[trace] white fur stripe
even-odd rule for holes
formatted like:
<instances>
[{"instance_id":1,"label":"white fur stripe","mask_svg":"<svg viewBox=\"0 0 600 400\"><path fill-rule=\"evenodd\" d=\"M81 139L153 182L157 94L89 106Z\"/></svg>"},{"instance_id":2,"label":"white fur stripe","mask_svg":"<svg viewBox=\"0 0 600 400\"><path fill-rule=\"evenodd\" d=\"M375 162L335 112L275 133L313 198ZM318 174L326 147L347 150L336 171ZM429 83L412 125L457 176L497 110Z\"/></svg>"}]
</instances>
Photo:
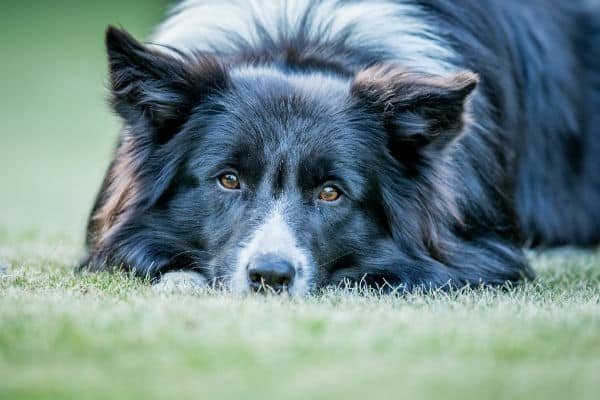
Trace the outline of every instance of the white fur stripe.
<instances>
[{"instance_id":1,"label":"white fur stripe","mask_svg":"<svg viewBox=\"0 0 600 400\"><path fill-rule=\"evenodd\" d=\"M244 292L248 290L247 265L255 258L261 255L268 254L278 255L292 263L296 271L302 270L302 274L298 274L289 290L293 295L301 295L308 292L308 280L312 267L307 252L300 247L292 230L285 220L283 202L276 203L272 210L262 223L252 234L248 241L242 247L238 255L236 270L233 275L232 288L233 292Z\"/></svg>"},{"instance_id":2,"label":"white fur stripe","mask_svg":"<svg viewBox=\"0 0 600 400\"><path fill-rule=\"evenodd\" d=\"M301 0L187 0L179 4L164 23L156 31L152 41L185 50L193 49L207 51L214 49L224 50L231 47L224 32L234 32L250 43L257 43L256 20L272 37L276 37L282 23L292 32L308 8L312 11L315 40L334 40L340 37L346 27L354 26L354 34L347 43L351 47L381 48L391 56L388 61L401 63L412 69L430 73L444 73L455 69L452 61L457 57L440 37L423 12L416 5L387 0L344 2L337 0L324 0L320 1Z\"/></svg>"}]
</instances>

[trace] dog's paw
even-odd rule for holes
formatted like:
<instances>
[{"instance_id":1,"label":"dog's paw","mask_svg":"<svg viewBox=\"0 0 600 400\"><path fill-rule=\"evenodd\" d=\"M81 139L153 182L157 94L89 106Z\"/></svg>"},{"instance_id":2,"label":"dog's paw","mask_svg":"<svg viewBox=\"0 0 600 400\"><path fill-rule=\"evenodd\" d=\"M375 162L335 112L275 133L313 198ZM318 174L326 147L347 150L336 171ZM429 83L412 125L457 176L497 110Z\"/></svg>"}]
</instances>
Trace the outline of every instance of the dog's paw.
<instances>
[{"instance_id":1,"label":"dog's paw","mask_svg":"<svg viewBox=\"0 0 600 400\"><path fill-rule=\"evenodd\" d=\"M153 290L158 293L192 293L201 289L207 287L207 281L200 273L193 271L173 271L162 275L160 281L153 285Z\"/></svg>"}]
</instances>

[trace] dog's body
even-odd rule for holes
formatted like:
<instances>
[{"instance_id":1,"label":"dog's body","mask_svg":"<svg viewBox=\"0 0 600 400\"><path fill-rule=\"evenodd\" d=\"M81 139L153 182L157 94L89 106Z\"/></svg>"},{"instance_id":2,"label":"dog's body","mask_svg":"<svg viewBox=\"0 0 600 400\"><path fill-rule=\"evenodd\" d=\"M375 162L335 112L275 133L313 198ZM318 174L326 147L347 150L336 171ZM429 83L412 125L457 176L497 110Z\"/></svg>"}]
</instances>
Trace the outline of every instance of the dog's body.
<instances>
[{"instance_id":1,"label":"dog's body","mask_svg":"<svg viewBox=\"0 0 600 400\"><path fill-rule=\"evenodd\" d=\"M96 268L122 265L142 276L158 277L170 271L192 270L239 293L267 285L301 294L346 280L403 288L501 284L533 276L521 251L521 245L592 245L600 241L600 12L594 2L490 0L271 1L267 0L183 1L157 31L150 47L144 47L124 33L110 28L107 37L115 109L126 123L114 158L94 208L88 231L89 257L84 264Z\"/></svg>"}]
</instances>

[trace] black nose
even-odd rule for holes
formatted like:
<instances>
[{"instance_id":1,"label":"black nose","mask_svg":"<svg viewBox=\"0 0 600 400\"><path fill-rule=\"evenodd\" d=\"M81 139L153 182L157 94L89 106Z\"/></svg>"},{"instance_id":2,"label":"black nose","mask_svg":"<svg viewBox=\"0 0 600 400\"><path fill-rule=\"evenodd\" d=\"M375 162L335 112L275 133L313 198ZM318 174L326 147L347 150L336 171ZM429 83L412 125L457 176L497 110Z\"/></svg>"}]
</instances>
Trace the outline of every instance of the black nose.
<instances>
[{"instance_id":1,"label":"black nose","mask_svg":"<svg viewBox=\"0 0 600 400\"><path fill-rule=\"evenodd\" d=\"M262 291L274 291L278 293L282 292L292 285L295 274L295 268L290 262L280 257L271 255L266 255L257 258L248 265L248 276L251 289L257 292Z\"/></svg>"}]
</instances>

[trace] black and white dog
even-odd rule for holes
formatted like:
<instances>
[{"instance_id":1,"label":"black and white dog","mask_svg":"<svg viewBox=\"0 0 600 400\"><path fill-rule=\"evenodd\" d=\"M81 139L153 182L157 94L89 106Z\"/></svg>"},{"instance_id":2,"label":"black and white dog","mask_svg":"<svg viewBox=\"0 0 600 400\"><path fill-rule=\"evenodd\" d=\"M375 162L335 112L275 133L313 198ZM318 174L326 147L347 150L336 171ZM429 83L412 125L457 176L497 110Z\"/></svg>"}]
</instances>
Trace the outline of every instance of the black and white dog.
<instances>
[{"instance_id":1,"label":"black and white dog","mask_svg":"<svg viewBox=\"0 0 600 400\"><path fill-rule=\"evenodd\" d=\"M300 296L345 281L403 289L498 285L533 277L521 249L522 245L595 245L600 239L600 9L598 2L579 0L322 0L187 0L177 5L146 46L124 32L110 27L106 35L114 109L125 124L89 222L85 267L94 270L120 266L157 281L188 276L195 283L214 282L240 294L265 288Z\"/></svg>"}]
</instances>

